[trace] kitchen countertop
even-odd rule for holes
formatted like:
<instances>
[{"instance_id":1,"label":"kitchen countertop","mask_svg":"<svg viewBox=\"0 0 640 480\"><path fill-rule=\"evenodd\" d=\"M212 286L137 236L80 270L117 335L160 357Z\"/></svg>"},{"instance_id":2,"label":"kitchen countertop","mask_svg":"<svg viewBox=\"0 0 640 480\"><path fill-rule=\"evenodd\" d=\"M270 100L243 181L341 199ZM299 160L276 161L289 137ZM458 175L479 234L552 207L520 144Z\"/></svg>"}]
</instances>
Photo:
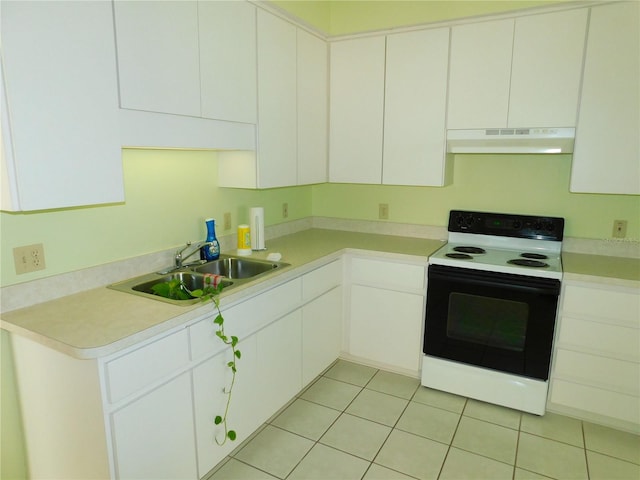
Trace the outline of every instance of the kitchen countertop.
<instances>
[{"instance_id":1,"label":"kitchen countertop","mask_svg":"<svg viewBox=\"0 0 640 480\"><path fill-rule=\"evenodd\" d=\"M179 306L109 289L105 286L2 314L0 325L3 329L26 337L76 358L87 359L102 357L151 338L158 334L209 314L210 305L200 304L189 306ZM333 230L311 229L273 239L267 242L268 251L254 253L251 258L266 258L269 253L281 253L282 261L292 265L265 277L225 292L220 296L222 307L252 295L266 287L280 283L297 276L316 262L330 255L339 256L343 251L360 250L380 252L380 256L390 255L405 255L414 260L423 260L445 243L438 240Z\"/></svg>"},{"instance_id":2,"label":"kitchen countertop","mask_svg":"<svg viewBox=\"0 0 640 480\"><path fill-rule=\"evenodd\" d=\"M562 257L564 274L564 279L569 280L578 280L595 282L636 288L640 288L640 259L636 258L632 258L563 252Z\"/></svg>"}]
</instances>

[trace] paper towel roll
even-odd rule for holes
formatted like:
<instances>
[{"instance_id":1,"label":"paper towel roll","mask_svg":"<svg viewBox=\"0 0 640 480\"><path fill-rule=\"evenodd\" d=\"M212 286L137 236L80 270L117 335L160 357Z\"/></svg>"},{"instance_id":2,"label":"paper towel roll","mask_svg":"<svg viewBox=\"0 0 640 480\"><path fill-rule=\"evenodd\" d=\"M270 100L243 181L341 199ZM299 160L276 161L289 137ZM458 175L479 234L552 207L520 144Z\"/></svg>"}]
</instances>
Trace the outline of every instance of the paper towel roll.
<instances>
[{"instance_id":1,"label":"paper towel roll","mask_svg":"<svg viewBox=\"0 0 640 480\"><path fill-rule=\"evenodd\" d=\"M252 250L266 250L264 234L264 207L252 207L250 210L250 221L251 243Z\"/></svg>"}]
</instances>

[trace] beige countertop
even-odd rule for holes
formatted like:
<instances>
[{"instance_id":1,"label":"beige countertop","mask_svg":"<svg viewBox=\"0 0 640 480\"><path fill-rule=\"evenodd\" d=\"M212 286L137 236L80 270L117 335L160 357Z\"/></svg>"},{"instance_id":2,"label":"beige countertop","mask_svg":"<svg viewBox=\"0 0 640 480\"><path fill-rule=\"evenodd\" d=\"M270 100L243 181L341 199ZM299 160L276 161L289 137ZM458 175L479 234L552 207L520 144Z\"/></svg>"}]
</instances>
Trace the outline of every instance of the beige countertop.
<instances>
[{"instance_id":1,"label":"beige countertop","mask_svg":"<svg viewBox=\"0 0 640 480\"><path fill-rule=\"evenodd\" d=\"M0 325L3 329L26 337L77 358L89 359L109 355L210 313L211 305L178 306L109 289L105 286L2 314ZM338 255L347 249L381 252L381 256L399 254L426 260L429 255L445 243L437 240L331 230L311 229L270 240L267 244L268 251L254 253L253 258L266 258L267 254L277 252L282 255L281 261L292 265L281 271L221 294L221 306L237 302L271 285L275 285L297 276L327 256Z\"/></svg>"},{"instance_id":2,"label":"beige countertop","mask_svg":"<svg viewBox=\"0 0 640 480\"><path fill-rule=\"evenodd\" d=\"M631 258L562 252L564 279L569 280L579 280L588 281L640 288L640 259L636 258Z\"/></svg>"}]
</instances>

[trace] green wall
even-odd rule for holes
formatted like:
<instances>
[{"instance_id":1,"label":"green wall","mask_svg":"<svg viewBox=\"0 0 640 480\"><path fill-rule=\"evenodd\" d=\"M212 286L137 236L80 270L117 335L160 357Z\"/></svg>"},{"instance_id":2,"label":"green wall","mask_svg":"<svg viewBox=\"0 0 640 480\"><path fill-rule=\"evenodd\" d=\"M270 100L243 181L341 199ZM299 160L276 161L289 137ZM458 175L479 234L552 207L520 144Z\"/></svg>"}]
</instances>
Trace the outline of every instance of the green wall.
<instances>
[{"instance_id":1,"label":"green wall","mask_svg":"<svg viewBox=\"0 0 640 480\"><path fill-rule=\"evenodd\" d=\"M303 0L277 0L272 3L329 35L339 35L435 22L467 17L518 10L549 5L574 0L553 0L539 1L523 0L519 1L499 0L490 1L474 0L386 0L364 1L339 0L327 1Z\"/></svg>"},{"instance_id":2,"label":"green wall","mask_svg":"<svg viewBox=\"0 0 640 480\"><path fill-rule=\"evenodd\" d=\"M1 285L4 286L171 248L182 244L188 240L203 240L206 235L204 219L211 216L217 219L216 231L219 236L235 232L238 224L248 222L249 208L262 205L265 209L265 224L272 225L285 221L282 217L282 203L287 202L289 206L288 221L311 216L311 187L297 187L262 190L217 188L217 153L209 151L151 150L129 149L123 151L123 160L126 202L121 204L13 214L0 212L1 253L2 257ZM45 251L46 270L16 276L13 262L13 247L43 242ZM222 219L225 212L232 214L232 228L224 231Z\"/></svg>"},{"instance_id":3,"label":"green wall","mask_svg":"<svg viewBox=\"0 0 640 480\"><path fill-rule=\"evenodd\" d=\"M628 219L627 239L640 240L640 196L622 195L574 194L568 192L571 163L571 155L456 155L454 159L454 175L452 185L445 187L415 187L327 184L313 186L313 215L377 220L379 203L389 203L389 222L445 226L450 209L469 209L528 214L539 214L566 217L565 232L567 236L597 239L609 239L612 233L613 221L617 219Z\"/></svg>"}]
</instances>

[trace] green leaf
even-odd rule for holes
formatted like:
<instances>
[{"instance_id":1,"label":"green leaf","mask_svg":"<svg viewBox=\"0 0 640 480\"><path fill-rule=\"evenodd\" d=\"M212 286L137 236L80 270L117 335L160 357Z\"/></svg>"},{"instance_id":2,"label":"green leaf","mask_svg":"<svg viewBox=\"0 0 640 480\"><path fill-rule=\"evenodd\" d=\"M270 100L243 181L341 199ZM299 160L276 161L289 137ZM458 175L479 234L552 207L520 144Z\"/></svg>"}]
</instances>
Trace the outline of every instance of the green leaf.
<instances>
[{"instance_id":1,"label":"green leaf","mask_svg":"<svg viewBox=\"0 0 640 480\"><path fill-rule=\"evenodd\" d=\"M238 341L239 341L237 336L231 336L231 344L234 348L237 345Z\"/></svg>"},{"instance_id":2,"label":"green leaf","mask_svg":"<svg viewBox=\"0 0 640 480\"><path fill-rule=\"evenodd\" d=\"M227 435L230 440L234 442L237 437L236 432L233 430L229 430L231 431L228 431Z\"/></svg>"},{"instance_id":3,"label":"green leaf","mask_svg":"<svg viewBox=\"0 0 640 480\"><path fill-rule=\"evenodd\" d=\"M163 282L165 283L160 283L152 286L152 290L154 294L168 298L169 298L170 288L168 282Z\"/></svg>"},{"instance_id":4,"label":"green leaf","mask_svg":"<svg viewBox=\"0 0 640 480\"><path fill-rule=\"evenodd\" d=\"M224 322L224 317L223 319L222 315L218 314L214 320L214 323L218 325L222 325Z\"/></svg>"},{"instance_id":5,"label":"green leaf","mask_svg":"<svg viewBox=\"0 0 640 480\"><path fill-rule=\"evenodd\" d=\"M214 421L215 425L218 425L222 423L222 417L218 415L218 416L215 417Z\"/></svg>"},{"instance_id":6,"label":"green leaf","mask_svg":"<svg viewBox=\"0 0 640 480\"><path fill-rule=\"evenodd\" d=\"M239 359L241 358L241 352L238 350L236 350L235 353L235 357Z\"/></svg>"},{"instance_id":7,"label":"green leaf","mask_svg":"<svg viewBox=\"0 0 640 480\"><path fill-rule=\"evenodd\" d=\"M203 290L199 289L198 289L191 291L191 295L198 298L202 297L204 294Z\"/></svg>"},{"instance_id":8,"label":"green leaf","mask_svg":"<svg viewBox=\"0 0 640 480\"><path fill-rule=\"evenodd\" d=\"M233 361L229 361L231 362L228 362L227 366L231 368L233 368L235 366L235 362Z\"/></svg>"}]
</instances>

